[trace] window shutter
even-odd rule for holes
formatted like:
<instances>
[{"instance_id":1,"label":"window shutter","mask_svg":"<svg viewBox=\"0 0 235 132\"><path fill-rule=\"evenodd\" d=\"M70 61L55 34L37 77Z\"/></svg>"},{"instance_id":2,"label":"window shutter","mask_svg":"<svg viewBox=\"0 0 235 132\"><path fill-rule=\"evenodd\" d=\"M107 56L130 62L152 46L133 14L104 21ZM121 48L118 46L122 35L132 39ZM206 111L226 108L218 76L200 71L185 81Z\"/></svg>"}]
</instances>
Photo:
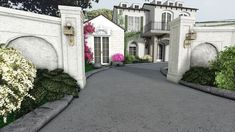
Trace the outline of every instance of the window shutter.
<instances>
[{"instance_id":1,"label":"window shutter","mask_svg":"<svg viewBox=\"0 0 235 132\"><path fill-rule=\"evenodd\" d=\"M128 27L128 17L129 16L125 15L125 28L127 31Z\"/></svg>"},{"instance_id":2,"label":"window shutter","mask_svg":"<svg viewBox=\"0 0 235 132\"><path fill-rule=\"evenodd\" d=\"M143 32L143 15L141 18L141 32Z\"/></svg>"}]
</instances>

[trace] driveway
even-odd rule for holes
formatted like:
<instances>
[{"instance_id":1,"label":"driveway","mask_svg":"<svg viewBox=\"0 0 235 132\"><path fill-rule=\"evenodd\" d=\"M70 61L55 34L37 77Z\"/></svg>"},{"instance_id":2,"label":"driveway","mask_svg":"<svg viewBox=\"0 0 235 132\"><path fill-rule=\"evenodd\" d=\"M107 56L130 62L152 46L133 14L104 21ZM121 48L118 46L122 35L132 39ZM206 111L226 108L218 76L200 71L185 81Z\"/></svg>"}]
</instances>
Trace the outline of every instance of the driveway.
<instances>
[{"instance_id":1,"label":"driveway","mask_svg":"<svg viewBox=\"0 0 235 132\"><path fill-rule=\"evenodd\" d=\"M87 86L80 94L80 98L74 100L68 108L41 130L41 132L235 132L235 101L233 101L201 92L167 81L165 77L161 75L160 68L167 64L161 63L156 64L148 64L130 65L123 67L110 69L92 76L87 82Z\"/></svg>"}]
</instances>

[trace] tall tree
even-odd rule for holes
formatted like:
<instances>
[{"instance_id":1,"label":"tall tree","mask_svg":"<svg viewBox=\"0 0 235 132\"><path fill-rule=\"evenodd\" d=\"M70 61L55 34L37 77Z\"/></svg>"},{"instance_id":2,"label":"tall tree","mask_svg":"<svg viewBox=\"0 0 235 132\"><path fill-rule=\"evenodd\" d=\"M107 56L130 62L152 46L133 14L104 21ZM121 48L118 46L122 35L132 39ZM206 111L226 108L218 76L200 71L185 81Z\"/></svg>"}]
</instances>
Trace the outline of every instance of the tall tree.
<instances>
[{"instance_id":1,"label":"tall tree","mask_svg":"<svg viewBox=\"0 0 235 132\"><path fill-rule=\"evenodd\" d=\"M99 15L103 15L107 18L112 21L112 10L106 9L96 9L98 10L94 10L86 12L86 19L88 19L89 20L94 18Z\"/></svg>"},{"instance_id":2,"label":"tall tree","mask_svg":"<svg viewBox=\"0 0 235 132\"><path fill-rule=\"evenodd\" d=\"M92 2L99 2L99 0L0 0L0 6L12 8L22 10L33 12L41 14L44 14L54 16L59 16L58 7L58 5L77 6L80 7L84 9L85 8L91 8L92 6Z\"/></svg>"}]
</instances>

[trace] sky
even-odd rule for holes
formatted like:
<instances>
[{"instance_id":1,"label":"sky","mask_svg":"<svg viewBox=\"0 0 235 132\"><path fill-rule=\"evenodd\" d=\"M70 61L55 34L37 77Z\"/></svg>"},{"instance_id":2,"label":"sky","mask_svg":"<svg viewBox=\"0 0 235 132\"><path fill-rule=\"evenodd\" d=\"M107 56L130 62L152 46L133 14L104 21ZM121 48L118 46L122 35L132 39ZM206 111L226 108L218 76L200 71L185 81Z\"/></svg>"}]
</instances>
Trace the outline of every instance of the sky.
<instances>
[{"instance_id":1,"label":"sky","mask_svg":"<svg viewBox=\"0 0 235 132\"><path fill-rule=\"evenodd\" d=\"M235 0L180 0L183 1L185 6L188 7L198 8L199 10L197 14L197 21L207 21L220 20L235 19ZM99 4L93 3L93 8L91 9L95 9L104 8L113 9L113 6L118 4L123 1L125 2L132 3L143 3L146 1L144 0L100 0ZM151 1L153 0L149 0Z\"/></svg>"}]
</instances>

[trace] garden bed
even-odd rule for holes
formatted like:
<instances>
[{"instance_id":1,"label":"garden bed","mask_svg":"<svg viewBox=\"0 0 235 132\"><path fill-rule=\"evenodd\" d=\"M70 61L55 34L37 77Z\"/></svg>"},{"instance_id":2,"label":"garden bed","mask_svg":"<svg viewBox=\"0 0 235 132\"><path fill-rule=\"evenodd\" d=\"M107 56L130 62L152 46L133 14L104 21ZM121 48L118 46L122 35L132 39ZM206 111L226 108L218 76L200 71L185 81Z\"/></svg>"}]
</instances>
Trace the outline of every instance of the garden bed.
<instances>
[{"instance_id":1,"label":"garden bed","mask_svg":"<svg viewBox=\"0 0 235 132\"><path fill-rule=\"evenodd\" d=\"M179 83L179 84L192 88L196 90L202 91L207 93L221 97L233 100L235 100L235 91L228 90L214 87L210 86L206 86L198 84L188 82L181 80ZM164 76L168 76L167 75L168 68L166 67L162 68L161 67L160 71Z\"/></svg>"}]
</instances>

